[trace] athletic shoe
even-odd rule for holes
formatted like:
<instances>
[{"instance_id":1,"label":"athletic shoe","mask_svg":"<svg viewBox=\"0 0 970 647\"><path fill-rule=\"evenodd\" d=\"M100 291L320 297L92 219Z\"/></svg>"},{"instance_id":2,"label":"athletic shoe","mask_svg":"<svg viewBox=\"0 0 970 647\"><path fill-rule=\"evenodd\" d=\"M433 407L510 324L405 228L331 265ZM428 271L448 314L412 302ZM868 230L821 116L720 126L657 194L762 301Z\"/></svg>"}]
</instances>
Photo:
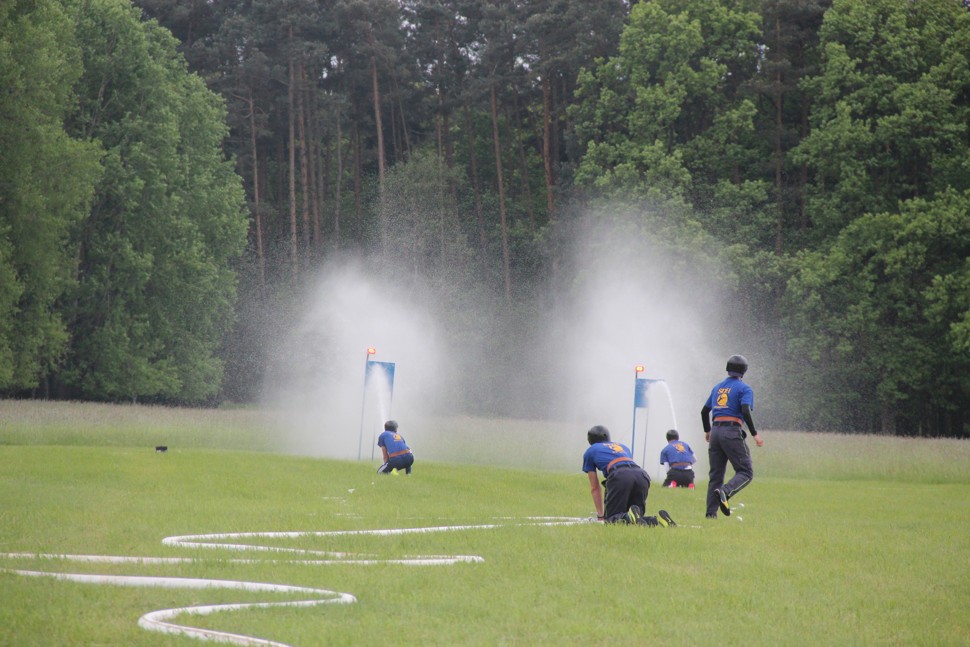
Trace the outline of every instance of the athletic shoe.
<instances>
[{"instance_id":1,"label":"athletic shoe","mask_svg":"<svg viewBox=\"0 0 970 647\"><path fill-rule=\"evenodd\" d=\"M690 483L688 486L688 488L692 490L696 488L695 487L694 483Z\"/></svg>"},{"instance_id":2,"label":"athletic shoe","mask_svg":"<svg viewBox=\"0 0 970 647\"><path fill-rule=\"evenodd\" d=\"M640 520L642 517L642 511L639 506L633 504L628 511L627 516L628 523L633 524L639 524Z\"/></svg>"},{"instance_id":3,"label":"athletic shoe","mask_svg":"<svg viewBox=\"0 0 970 647\"><path fill-rule=\"evenodd\" d=\"M679 485L675 482L673 482L668 486L671 488L677 488L678 486Z\"/></svg>"},{"instance_id":4,"label":"athletic shoe","mask_svg":"<svg viewBox=\"0 0 970 647\"><path fill-rule=\"evenodd\" d=\"M719 506L722 513L726 516L731 516L731 510L728 504L728 499L726 495L722 489L717 489L713 492L718 496L719 500Z\"/></svg>"},{"instance_id":5,"label":"athletic shoe","mask_svg":"<svg viewBox=\"0 0 970 647\"><path fill-rule=\"evenodd\" d=\"M398 476L399 475L399 471L397 468L393 468L390 473L394 476Z\"/></svg>"},{"instance_id":6,"label":"athletic shoe","mask_svg":"<svg viewBox=\"0 0 970 647\"><path fill-rule=\"evenodd\" d=\"M666 510L659 510L658 514L659 518L660 525L667 527L674 527L677 525Z\"/></svg>"}]
</instances>

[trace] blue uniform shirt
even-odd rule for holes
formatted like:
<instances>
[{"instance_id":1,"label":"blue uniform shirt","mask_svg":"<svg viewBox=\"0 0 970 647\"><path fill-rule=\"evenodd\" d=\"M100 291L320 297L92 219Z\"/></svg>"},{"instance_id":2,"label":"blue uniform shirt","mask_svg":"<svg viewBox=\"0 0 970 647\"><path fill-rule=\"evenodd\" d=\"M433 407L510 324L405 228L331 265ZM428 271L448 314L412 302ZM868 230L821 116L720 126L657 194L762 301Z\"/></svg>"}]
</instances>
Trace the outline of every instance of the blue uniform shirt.
<instances>
[{"instance_id":1,"label":"blue uniform shirt","mask_svg":"<svg viewBox=\"0 0 970 647\"><path fill-rule=\"evenodd\" d=\"M679 440L673 440L663 448L660 454L660 464L666 463L672 465L675 463L686 463L691 466L696 460L693 452L690 446L686 442ZM682 469L687 466L679 466Z\"/></svg>"},{"instance_id":2,"label":"blue uniform shirt","mask_svg":"<svg viewBox=\"0 0 970 647\"><path fill-rule=\"evenodd\" d=\"M713 388L705 405L711 410L713 420L723 417L733 417L743 420L741 406L747 404L754 411L754 394L752 388L737 377L729 376Z\"/></svg>"},{"instance_id":3,"label":"blue uniform shirt","mask_svg":"<svg viewBox=\"0 0 970 647\"><path fill-rule=\"evenodd\" d=\"M380 435L376 444L380 447L386 447L389 455L409 449L403 437L396 432L385 430Z\"/></svg>"},{"instance_id":4,"label":"blue uniform shirt","mask_svg":"<svg viewBox=\"0 0 970 647\"><path fill-rule=\"evenodd\" d=\"M583 472L587 473L599 469L606 477L609 464L615 459L623 457L632 459L632 453L628 447L619 443L609 442L591 444L584 454L583 459Z\"/></svg>"}]
</instances>

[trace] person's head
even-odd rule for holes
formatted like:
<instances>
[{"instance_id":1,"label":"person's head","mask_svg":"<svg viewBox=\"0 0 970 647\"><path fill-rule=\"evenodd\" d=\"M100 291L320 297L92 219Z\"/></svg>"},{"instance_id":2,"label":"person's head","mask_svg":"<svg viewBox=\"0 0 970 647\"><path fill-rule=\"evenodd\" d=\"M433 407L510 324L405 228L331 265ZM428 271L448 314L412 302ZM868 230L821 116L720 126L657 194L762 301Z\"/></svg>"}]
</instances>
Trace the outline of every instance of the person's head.
<instances>
[{"instance_id":1,"label":"person's head","mask_svg":"<svg viewBox=\"0 0 970 647\"><path fill-rule=\"evenodd\" d=\"M587 435L588 441L590 445L602 442L606 442L610 441L610 432L605 426L597 425L588 430Z\"/></svg>"},{"instance_id":2,"label":"person's head","mask_svg":"<svg viewBox=\"0 0 970 647\"><path fill-rule=\"evenodd\" d=\"M734 377L742 377L747 372L748 366L748 362L744 356L740 355L733 355L727 360L726 369L729 374Z\"/></svg>"},{"instance_id":3,"label":"person's head","mask_svg":"<svg viewBox=\"0 0 970 647\"><path fill-rule=\"evenodd\" d=\"M666 434L666 438L668 442L675 440L679 440L679 435L678 431L674 429L669 429Z\"/></svg>"},{"instance_id":4,"label":"person's head","mask_svg":"<svg viewBox=\"0 0 970 647\"><path fill-rule=\"evenodd\" d=\"M396 432L398 429L398 423L393 420L389 420L384 423L384 430Z\"/></svg>"}]
</instances>

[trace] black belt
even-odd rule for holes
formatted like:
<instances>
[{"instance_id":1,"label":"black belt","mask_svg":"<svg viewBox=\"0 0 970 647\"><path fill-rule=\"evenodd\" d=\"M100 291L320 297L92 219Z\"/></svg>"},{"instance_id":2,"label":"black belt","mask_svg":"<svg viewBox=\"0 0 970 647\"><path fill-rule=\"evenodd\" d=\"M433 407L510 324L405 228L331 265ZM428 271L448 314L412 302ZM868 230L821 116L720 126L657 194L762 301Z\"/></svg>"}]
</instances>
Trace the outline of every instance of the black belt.
<instances>
[{"instance_id":1,"label":"black belt","mask_svg":"<svg viewBox=\"0 0 970 647\"><path fill-rule=\"evenodd\" d=\"M616 464L611 468L609 473L611 474L617 470L617 469L629 467L639 467L636 463L632 461L623 461Z\"/></svg>"}]
</instances>

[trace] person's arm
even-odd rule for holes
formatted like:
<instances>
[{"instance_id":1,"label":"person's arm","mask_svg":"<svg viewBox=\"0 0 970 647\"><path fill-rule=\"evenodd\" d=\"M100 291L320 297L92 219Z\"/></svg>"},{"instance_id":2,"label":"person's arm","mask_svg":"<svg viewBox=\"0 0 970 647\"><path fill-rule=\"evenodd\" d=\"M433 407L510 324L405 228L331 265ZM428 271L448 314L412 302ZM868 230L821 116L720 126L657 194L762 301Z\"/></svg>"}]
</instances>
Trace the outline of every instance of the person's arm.
<instances>
[{"instance_id":1,"label":"person's arm","mask_svg":"<svg viewBox=\"0 0 970 647\"><path fill-rule=\"evenodd\" d=\"M590 488L591 494L597 514L597 520L604 520L604 507L601 487L597 476L597 472L594 470L587 473L590 484Z\"/></svg>"},{"instance_id":2,"label":"person's arm","mask_svg":"<svg viewBox=\"0 0 970 647\"><path fill-rule=\"evenodd\" d=\"M705 438L708 443L710 440L710 434L711 428L710 413L711 409L706 403L701 411L702 423L705 434Z\"/></svg>"},{"instance_id":3,"label":"person's arm","mask_svg":"<svg viewBox=\"0 0 970 647\"><path fill-rule=\"evenodd\" d=\"M386 446L381 446L383 460L384 464L388 462L389 458L388 452Z\"/></svg>"},{"instance_id":4,"label":"person's arm","mask_svg":"<svg viewBox=\"0 0 970 647\"><path fill-rule=\"evenodd\" d=\"M758 435L754 425L750 406L746 404L741 406L743 420L744 419L749 431L754 439L758 447L763 447L764 441L762 437Z\"/></svg>"}]
</instances>

